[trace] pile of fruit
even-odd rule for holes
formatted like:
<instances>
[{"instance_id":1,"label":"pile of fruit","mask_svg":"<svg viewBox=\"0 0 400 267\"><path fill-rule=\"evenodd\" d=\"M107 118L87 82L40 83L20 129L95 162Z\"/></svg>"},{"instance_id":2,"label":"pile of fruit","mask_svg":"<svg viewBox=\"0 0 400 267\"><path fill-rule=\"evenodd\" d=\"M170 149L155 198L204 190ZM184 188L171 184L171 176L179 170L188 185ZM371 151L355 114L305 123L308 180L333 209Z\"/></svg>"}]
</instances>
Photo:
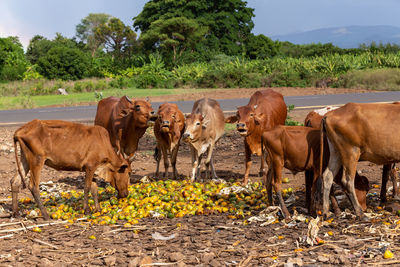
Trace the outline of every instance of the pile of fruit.
<instances>
[{"instance_id":1,"label":"pile of fruit","mask_svg":"<svg viewBox=\"0 0 400 267\"><path fill-rule=\"evenodd\" d=\"M151 216L171 218L189 215L197 215L219 213L227 213L230 218L241 218L266 207L267 199L266 191L261 183L252 183L247 189L237 193L231 192L221 195L221 190L228 187L240 188L239 183L193 183L188 180L177 181L173 180L160 181L134 184L129 187L129 194L126 198L118 199L114 187L99 188L99 199L101 211L95 213L94 200L90 198L89 203L92 213L87 219L94 224L123 224L127 226L138 223L139 219ZM83 193L73 190L69 192L62 192L55 196L42 193L43 201L52 219L73 220L84 217L83 204ZM41 214L35 203L28 198L22 198L19 205L28 214L34 210L37 214Z\"/></svg>"}]
</instances>

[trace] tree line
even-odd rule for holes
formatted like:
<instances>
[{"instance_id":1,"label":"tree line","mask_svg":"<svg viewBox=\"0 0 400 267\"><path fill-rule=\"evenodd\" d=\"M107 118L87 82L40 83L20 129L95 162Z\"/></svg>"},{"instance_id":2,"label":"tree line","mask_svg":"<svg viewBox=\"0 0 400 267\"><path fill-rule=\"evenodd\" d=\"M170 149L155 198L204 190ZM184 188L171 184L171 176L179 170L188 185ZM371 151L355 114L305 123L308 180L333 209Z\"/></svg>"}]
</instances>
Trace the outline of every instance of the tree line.
<instances>
[{"instance_id":1,"label":"tree line","mask_svg":"<svg viewBox=\"0 0 400 267\"><path fill-rule=\"evenodd\" d=\"M247 2L240 0L185 0L181 1L149 0L143 9L133 20L132 26L126 25L119 19L108 14L98 13L88 14L76 27L76 35L72 38L67 38L59 33L51 40L37 34L30 41L25 53L18 37L0 38L0 81L45 79L77 80L90 77L131 77L136 74L147 75L146 66L151 66L151 71L173 75L175 70L196 64L197 68L201 68L202 63L222 62L228 59L231 63L237 60L259 60L276 63L285 58L299 59L338 55L360 55L367 52L372 53L395 54L400 51L400 46L392 44L378 44L363 45L354 49L342 49L331 44L319 44L296 45L289 42L274 41L262 34L256 35L251 32L254 27L254 9L247 7ZM218 69L218 64L211 69Z\"/></svg>"}]
</instances>

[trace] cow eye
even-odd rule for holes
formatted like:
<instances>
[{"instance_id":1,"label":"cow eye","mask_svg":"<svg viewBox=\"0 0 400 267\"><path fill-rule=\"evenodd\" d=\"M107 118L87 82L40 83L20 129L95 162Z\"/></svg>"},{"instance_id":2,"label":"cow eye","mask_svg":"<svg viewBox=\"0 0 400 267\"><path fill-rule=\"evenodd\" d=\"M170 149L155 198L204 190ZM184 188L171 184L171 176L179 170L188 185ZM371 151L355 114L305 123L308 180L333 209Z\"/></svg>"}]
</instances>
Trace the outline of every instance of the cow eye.
<instances>
[{"instance_id":1,"label":"cow eye","mask_svg":"<svg viewBox=\"0 0 400 267\"><path fill-rule=\"evenodd\" d=\"M140 105L136 105L135 108L136 111L139 111L140 109Z\"/></svg>"},{"instance_id":2,"label":"cow eye","mask_svg":"<svg viewBox=\"0 0 400 267\"><path fill-rule=\"evenodd\" d=\"M254 117L254 114L252 113L249 115L252 117Z\"/></svg>"},{"instance_id":3,"label":"cow eye","mask_svg":"<svg viewBox=\"0 0 400 267\"><path fill-rule=\"evenodd\" d=\"M199 126L200 124L200 122L198 122L197 121L196 126Z\"/></svg>"}]
</instances>

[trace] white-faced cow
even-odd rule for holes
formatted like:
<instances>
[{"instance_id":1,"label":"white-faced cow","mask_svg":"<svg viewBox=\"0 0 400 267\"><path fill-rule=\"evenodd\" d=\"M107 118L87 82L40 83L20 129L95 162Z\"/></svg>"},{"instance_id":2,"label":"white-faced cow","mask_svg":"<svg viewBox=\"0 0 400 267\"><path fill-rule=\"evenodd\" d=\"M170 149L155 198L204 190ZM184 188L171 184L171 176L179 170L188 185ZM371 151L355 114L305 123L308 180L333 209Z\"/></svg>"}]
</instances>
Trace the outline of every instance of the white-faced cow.
<instances>
[{"instance_id":1,"label":"white-faced cow","mask_svg":"<svg viewBox=\"0 0 400 267\"><path fill-rule=\"evenodd\" d=\"M183 113L181 112L176 104L164 103L159 108L157 115L158 116L155 122L154 128L154 132L157 142L157 144L154 156L156 160L156 177L159 177L159 167L161 159L161 154L163 157L165 170L164 177L168 176L168 172L169 164L168 156L170 156L171 160L173 178L176 179L178 174L177 172L176 165L177 156L181 138L183 134L185 126L185 119Z\"/></svg>"},{"instance_id":2,"label":"white-faced cow","mask_svg":"<svg viewBox=\"0 0 400 267\"><path fill-rule=\"evenodd\" d=\"M94 198L96 209L100 210L97 194L97 187L96 183L92 183L94 174L97 169L101 169L102 174L104 174L103 178L118 190L118 197L126 197L128 194L129 176L130 168L127 161L120 156L117 155L110 143L108 133L103 127L95 126L88 126L71 122L59 121L46 121L34 120L19 128L14 135L14 144L18 173L11 181L13 213L16 217L18 213L18 193L21 182L25 188L25 177L30 173L29 188L45 220L49 220L49 216L40 199L39 187L40 177L40 173L44 165L51 167L58 170L79 171L85 171L84 200L84 208L85 214L90 213L88 202L88 194L90 190ZM18 143L20 148L20 155L18 155Z\"/></svg>"},{"instance_id":3,"label":"white-faced cow","mask_svg":"<svg viewBox=\"0 0 400 267\"><path fill-rule=\"evenodd\" d=\"M237 123L237 129L240 135L244 137L245 155L245 171L243 184L247 184L250 170L252 164L251 155L261 156L262 157L259 175L262 176L264 173L264 152L261 143L262 142L261 138L264 131L268 131L279 125L284 125L287 114L287 108L282 95L281 94L270 89L255 92L251 97L249 102L246 106L238 107L236 115L230 117L226 119L226 123Z\"/></svg>"},{"instance_id":4,"label":"white-faced cow","mask_svg":"<svg viewBox=\"0 0 400 267\"><path fill-rule=\"evenodd\" d=\"M143 135L148 127L150 121L154 121L156 117L150 103L148 101L140 100L134 100L130 99L126 96L120 97L122 98L110 97L101 100L98 104L95 120L95 124L106 128L109 133L111 143L119 155L120 152L130 163L133 159L133 156L137 149L139 140Z\"/></svg>"},{"instance_id":5,"label":"white-faced cow","mask_svg":"<svg viewBox=\"0 0 400 267\"><path fill-rule=\"evenodd\" d=\"M394 104L365 104L349 103L344 106L336 110L327 113L322 121L321 136L326 135L328 139L330 154L328 166L323 173L323 214L327 216L329 208L329 194L333 180L343 164L344 170L344 174L342 181L351 200L357 216L362 218L363 212L357 198L355 197L354 184L354 179L358 160L369 161L379 165L390 164L400 161L400 138L398 134L400 127L400 105Z\"/></svg>"},{"instance_id":6,"label":"white-faced cow","mask_svg":"<svg viewBox=\"0 0 400 267\"><path fill-rule=\"evenodd\" d=\"M203 98L194 103L191 114L186 117L186 128L183 137L184 141L188 142L191 146L192 160L192 172L191 181L200 176L200 165L203 154L207 151L207 157L205 161L206 169L206 178L209 179L209 167L211 164L211 173L213 178L217 178L212 159L212 155L215 144L224 133L224 116L219 104L215 99Z\"/></svg>"}]
</instances>

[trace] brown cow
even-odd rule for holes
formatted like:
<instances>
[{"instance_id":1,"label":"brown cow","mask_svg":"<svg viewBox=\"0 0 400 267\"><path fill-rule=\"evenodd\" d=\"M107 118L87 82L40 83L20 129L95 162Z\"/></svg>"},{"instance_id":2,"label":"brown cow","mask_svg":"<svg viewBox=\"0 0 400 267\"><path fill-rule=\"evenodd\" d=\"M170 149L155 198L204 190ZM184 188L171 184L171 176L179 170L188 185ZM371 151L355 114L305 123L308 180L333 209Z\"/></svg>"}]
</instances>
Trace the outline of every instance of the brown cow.
<instances>
[{"instance_id":1,"label":"brown cow","mask_svg":"<svg viewBox=\"0 0 400 267\"><path fill-rule=\"evenodd\" d=\"M244 136L245 154L245 171L243 184L247 185L250 169L252 164L251 155L261 156L262 157L259 175L262 176L264 173L264 152L261 143L262 132L270 130L279 125L284 125L287 114L287 108L282 95L280 93L276 92L271 89L264 90L255 92L251 97L249 102L246 106L238 107L236 115L230 117L226 119L226 123L233 123L237 122L237 129L240 135Z\"/></svg>"},{"instance_id":2,"label":"brown cow","mask_svg":"<svg viewBox=\"0 0 400 267\"><path fill-rule=\"evenodd\" d=\"M154 128L154 132L157 142L157 144L154 156L157 162L156 167L156 177L159 178L159 168L161 157L161 151L164 159L164 166L165 168L164 177L168 176L168 167L169 169L168 154L171 158L171 163L173 171L173 177L175 180L178 174L176 168L176 161L181 137L183 133L185 125L185 119L183 113L181 112L176 104L164 103L159 108L157 113L158 117L155 123Z\"/></svg>"},{"instance_id":3,"label":"brown cow","mask_svg":"<svg viewBox=\"0 0 400 267\"><path fill-rule=\"evenodd\" d=\"M94 173L98 168L101 169L107 181L118 190L118 197L126 197L128 194L129 176L130 168L127 162L116 154L110 143L108 133L103 127L95 126L90 126L69 122L53 120L46 121L34 120L19 128L14 134L14 144L18 173L11 181L13 209L14 216L16 216L18 211L18 193L21 181L25 188L25 178L30 170L31 174L28 186L45 220L50 219L46 209L41 202L39 190L40 173L44 165L51 167L58 170L79 171L85 171L84 202L84 206L85 214L90 213L88 202L88 193L91 191L95 201L96 209L100 210L97 193L97 187L96 183L92 182ZM20 156L18 156L18 143L20 147ZM19 173L21 180L17 178Z\"/></svg>"},{"instance_id":4,"label":"brown cow","mask_svg":"<svg viewBox=\"0 0 400 267\"><path fill-rule=\"evenodd\" d=\"M271 130L263 133L263 143L268 155L267 159L269 164L268 174L263 177L266 181L267 192L270 204L272 204L272 185L277 195L283 212L286 218L290 216L282 198L280 184L281 184L282 172L283 166L294 173L306 171L306 204L310 213L312 208L311 199L311 187L319 175L320 169L320 131L309 127L297 126L281 126L279 125ZM366 209L366 194L369 188L368 181L365 177L359 177L356 180L356 186L357 196L360 202L363 203L363 209ZM331 198L335 208L335 213L340 212L333 194ZM334 181L341 185L340 178L338 175ZM325 158L324 167L328 164Z\"/></svg>"},{"instance_id":5,"label":"brown cow","mask_svg":"<svg viewBox=\"0 0 400 267\"><path fill-rule=\"evenodd\" d=\"M382 178L382 182L380 196L381 202L384 203L386 202L386 194L387 182L390 176L393 186L393 198L399 198L399 192L397 184L398 177L397 170L395 164L383 165ZM330 111L339 108L337 107L327 106L327 107L309 112L306 117L304 123L305 126L312 127L318 129L320 129L322 119L325 114ZM399 104L399 102L395 102L392 104ZM356 171L356 179L358 175Z\"/></svg>"},{"instance_id":6,"label":"brown cow","mask_svg":"<svg viewBox=\"0 0 400 267\"><path fill-rule=\"evenodd\" d=\"M207 157L205 161L206 169L206 178L209 179L209 165L211 165L212 178L217 178L212 159L212 154L215 144L224 133L224 116L219 104L215 99L203 98L196 101L193 106L191 114L186 117L186 129L182 139L190 144L192 156L192 173L191 180L194 181L195 177L200 177L200 165L203 153L207 152ZM196 168L197 170L197 176L196 173Z\"/></svg>"},{"instance_id":7,"label":"brown cow","mask_svg":"<svg viewBox=\"0 0 400 267\"><path fill-rule=\"evenodd\" d=\"M143 135L148 127L150 121L154 121L156 117L150 103L148 101L138 100L131 100L126 96L120 97L122 98L109 97L102 100L98 103L95 121L95 125L103 126L109 132L111 144L116 150L118 154L121 153L130 163L133 159L133 156L137 149L139 140Z\"/></svg>"},{"instance_id":8,"label":"brown cow","mask_svg":"<svg viewBox=\"0 0 400 267\"><path fill-rule=\"evenodd\" d=\"M396 133L400 130L400 105L386 104L365 104L349 103L344 106L327 114L322 121L321 136L327 135L330 153L330 157L328 165L323 174L323 214L327 216L329 208L329 194L333 179L343 164L345 172L342 181L351 200L357 216L360 217L364 214L355 195L354 186L354 178L356 170L357 162L365 160L378 164L391 164L400 161L400 139Z\"/></svg>"}]
</instances>

